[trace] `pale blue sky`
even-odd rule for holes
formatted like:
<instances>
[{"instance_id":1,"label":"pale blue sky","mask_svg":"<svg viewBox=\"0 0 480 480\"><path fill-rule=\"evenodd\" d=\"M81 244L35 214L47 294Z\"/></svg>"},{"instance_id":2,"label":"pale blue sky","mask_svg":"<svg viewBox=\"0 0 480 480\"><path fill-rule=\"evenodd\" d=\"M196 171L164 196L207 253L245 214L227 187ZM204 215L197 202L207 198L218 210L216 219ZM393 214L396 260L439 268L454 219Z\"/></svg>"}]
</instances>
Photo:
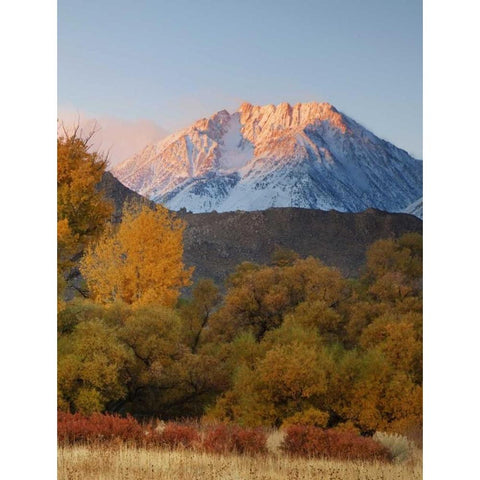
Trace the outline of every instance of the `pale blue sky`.
<instances>
[{"instance_id":1,"label":"pale blue sky","mask_svg":"<svg viewBox=\"0 0 480 480\"><path fill-rule=\"evenodd\" d=\"M194 1L58 0L58 99L60 110L75 110L94 117L111 117L124 121L149 120L171 132L224 108L233 112L243 100L258 104L310 101L327 101L371 130L377 135L392 142L418 158L422 158L422 0L292 0Z\"/></svg>"}]
</instances>

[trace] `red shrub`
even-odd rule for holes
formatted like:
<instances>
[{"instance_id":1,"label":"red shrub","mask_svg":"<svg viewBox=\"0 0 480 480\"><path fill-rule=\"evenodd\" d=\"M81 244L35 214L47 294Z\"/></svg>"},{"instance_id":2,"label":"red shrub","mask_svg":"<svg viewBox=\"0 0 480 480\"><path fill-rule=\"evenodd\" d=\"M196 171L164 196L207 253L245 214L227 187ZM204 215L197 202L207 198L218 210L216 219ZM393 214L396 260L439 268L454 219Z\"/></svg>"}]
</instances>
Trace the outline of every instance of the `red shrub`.
<instances>
[{"instance_id":1,"label":"red shrub","mask_svg":"<svg viewBox=\"0 0 480 480\"><path fill-rule=\"evenodd\" d=\"M206 451L220 453L228 450L228 446L230 438L230 434L229 430L225 424L219 424L214 427L211 427L207 430L203 440L203 447Z\"/></svg>"},{"instance_id":2,"label":"red shrub","mask_svg":"<svg viewBox=\"0 0 480 480\"><path fill-rule=\"evenodd\" d=\"M391 456L389 450L370 438L362 437L351 432L342 432L331 430L326 430L311 426L293 425L286 429L286 436L283 442L282 447L283 451L290 454L307 457L321 457L354 460L372 460L391 461Z\"/></svg>"},{"instance_id":3,"label":"red shrub","mask_svg":"<svg viewBox=\"0 0 480 480\"><path fill-rule=\"evenodd\" d=\"M163 446L174 448L181 446L187 448L191 447L200 441L200 436L196 429L192 426L170 422L168 422L162 432L158 434L158 443Z\"/></svg>"},{"instance_id":4,"label":"red shrub","mask_svg":"<svg viewBox=\"0 0 480 480\"><path fill-rule=\"evenodd\" d=\"M266 453L267 449L266 444L266 434L260 429L249 429L231 425L218 424L207 431L203 442L203 446L207 452L221 453L234 452L244 454L251 454Z\"/></svg>"},{"instance_id":5,"label":"red shrub","mask_svg":"<svg viewBox=\"0 0 480 480\"><path fill-rule=\"evenodd\" d=\"M264 432L259 429L246 429L237 427L232 431L232 435L234 450L239 453L251 454L262 453L266 453L267 449L266 444L267 438Z\"/></svg>"},{"instance_id":6,"label":"red shrub","mask_svg":"<svg viewBox=\"0 0 480 480\"><path fill-rule=\"evenodd\" d=\"M131 415L124 418L114 415L95 414L88 416L58 412L58 441L63 444L86 443L102 443L121 442L130 443L135 445L190 448L201 444L201 437L196 427L192 425L168 422L162 431L156 431L152 425L142 426ZM221 453L234 452L244 454L266 453L266 435L261 429L247 429L236 426L231 426L220 424L207 430L203 443L203 448L210 452Z\"/></svg>"},{"instance_id":7,"label":"red shrub","mask_svg":"<svg viewBox=\"0 0 480 480\"><path fill-rule=\"evenodd\" d=\"M114 415L93 414L87 417L78 413L74 414L59 412L57 422L57 434L59 442L69 444L87 442L109 442L113 440L120 440L126 442L138 444L144 442L145 434L140 424L131 415L124 418Z\"/></svg>"}]
</instances>

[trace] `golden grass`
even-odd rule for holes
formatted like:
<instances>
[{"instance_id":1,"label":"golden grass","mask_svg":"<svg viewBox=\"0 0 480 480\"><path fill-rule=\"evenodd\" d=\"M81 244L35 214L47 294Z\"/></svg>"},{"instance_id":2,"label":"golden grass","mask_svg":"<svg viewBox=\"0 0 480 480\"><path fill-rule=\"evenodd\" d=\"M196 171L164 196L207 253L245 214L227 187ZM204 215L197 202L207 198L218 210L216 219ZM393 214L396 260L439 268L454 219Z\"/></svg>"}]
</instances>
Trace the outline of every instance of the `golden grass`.
<instances>
[{"instance_id":1,"label":"golden grass","mask_svg":"<svg viewBox=\"0 0 480 480\"><path fill-rule=\"evenodd\" d=\"M346 462L323 460L294 459L279 455L252 457L236 455L221 456L188 450L170 450L136 448L126 446L110 447L77 446L67 447L59 446L58 451L58 480L200 480L319 480L414 480L422 478L421 456L417 454L414 460L400 464L369 463L352 461Z\"/></svg>"}]
</instances>

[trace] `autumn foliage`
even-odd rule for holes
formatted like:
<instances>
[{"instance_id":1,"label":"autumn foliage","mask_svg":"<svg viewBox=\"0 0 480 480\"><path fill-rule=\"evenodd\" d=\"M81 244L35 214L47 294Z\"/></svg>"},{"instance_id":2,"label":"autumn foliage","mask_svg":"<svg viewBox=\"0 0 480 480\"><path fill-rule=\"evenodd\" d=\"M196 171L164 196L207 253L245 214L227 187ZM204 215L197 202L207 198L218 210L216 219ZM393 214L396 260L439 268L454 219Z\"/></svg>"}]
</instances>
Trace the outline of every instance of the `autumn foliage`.
<instances>
[{"instance_id":1,"label":"autumn foliage","mask_svg":"<svg viewBox=\"0 0 480 480\"><path fill-rule=\"evenodd\" d=\"M231 278L225 301L211 324L229 341L233 378L231 389L222 394L208 413L212 418L254 426L276 426L300 423L320 427L336 427L349 424L362 433L370 435L377 430L404 433L418 429L422 422L422 351L421 236L410 233L397 240L381 240L372 245L366 254L368 260L364 277L348 282L336 271L325 266L315 259L292 259L283 266L263 267L243 263Z\"/></svg>"},{"instance_id":2,"label":"autumn foliage","mask_svg":"<svg viewBox=\"0 0 480 480\"><path fill-rule=\"evenodd\" d=\"M143 305L155 303L164 306L173 306L177 301L180 289L189 284L192 269L185 269L182 259L183 251L183 237L184 223L162 206L151 208L145 205L128 204L124 209L120 226L107 229L97 242L90 245L81 263L81 271L85 278L93 299L97 302L107 304L119 300L128 304Z\"/></svg>"},{"instance_id":3,"label":"autumn foliage","mask_svg":"<svg viewBox=\"0 0 480 480\"><path fill-rule=\"evenodd\" d=\"M177 448L181 447L188 448L201 445L200 434L193 426L171 422L167 423L163 429L155 429L151 423L142 425L131 416L122 417L118 415L100 414L83 415L79 413L74 414L58 411L57 432L58 441L63 444L88 443L126 443L139 446L159 446L169 448Z\"/></svg>"},{"instance_id":4,"label":"autumn foliage","mask_svg":"<svg viewBox=\"0 0 480 480\"><path fill-rule=\"evenodd\" d=\"M190 448L194 446L199 446L201 442L201 438L199 432L191 425L181 424L172 422L168 422L160 433L154 432L156 436L158 444L165 447L176 448L182 447L185 448Z\"/></svg>"},{"instance_id":5,"label":"autumn foliage","mask_svg":"<svg viewBox=\"0 0 480 480\"><path fill-rule=\"evenodd\" d=\"M92 414L88 416L59 412L57 430L58 440L62 445L85 444L106 444L111 445L126 444L147 447L156 447L172 449L185 448L220 454L264 455L268 453L266 432L259 428L246 428L236 425L220 423L204 427L192 424L169 422L161 428L154 428L152 423L142 425L131 416L123 417L115 415ZM372 438L363 437L354 432L320 428L306 425L292 425L285 429L284 438L280 446L283 452L293 456L326 458L348 460L379 461L392 461L391 451Z\"/></svg>"},{"instance_id":6,"label":"autumn foliage","mask_svg":"<svg viewBox=\"0 0 480 480\"><path fill-rule=\"evenodd\" d=\"M105 304L88 301L69 302L59 315L59 408L86 414L106 411L158 416L168 419L191 416L252 427L277 427L301 424L325 428L341 428L348 425L365 435L380 431L406 434L422 428L422 336L421 287L418 276L418 238L401 238L386 249L384 241L371 247L367 257L377 259L368 265L364 277L351 283L315 259L293 259L283 266L242 265L230 280L224 299L211 281L203 280L194 287L192 297L173 308L153 302L145 305L117 301ZM387 295L380 294L379 281L386 289ZM381 261L383 254L392 257L391 262ZM389 277L386 268L393 268L395 275Z\"/></svg>"},{"instance_id":7,"label":"autumn foliage","mask_svg":"<svg viewBox=\"0 0 480 480\"><path fill-rule=\"evenodd\" d=\"M92 414L91 416L85 416L78 413L74 414L63 412L58 412L57 431L58 441L61 443L71 444L78 443L103 443L115 441L120 441L139 445L144 443L146 435L143 428L133 417L129 416L125 418L115 415Z\"/></svg>"},{"instance_id":8,"label":"autumn foliage","mask_svg":"<svg viewBox=\"0 0 480 480\"><path fill-rule=\"evenodd\" d=\"M57 435L59 443L65 444L86 443L126 443L141 446L157 446L165 448L193 448L207 451L211 453L230 453L251 454L266 453L266 435L262 430L243 428L238 426L219 424L209 427L203 432L199 427L192 424L169 422L161 428L154 428L152 424L142 425L131 416L123 417L117 415L101 414L94 414L86 416L79 413L74 414L58 412Z\"/></svg>"},{"instance_id":9,"label":"autumn foliage","mask_svg":"<svg viewBox=\"0 0 480 480\"><path fill-rule=\"evenodd\" d=\"M57 246L58 256L57 263L60 293L63 293L63 288L69 284L74 272L71 270L78 266L78 261L87 245L98 238L107 224L113 211L113 206L105 197L103 192L98 190L97 186L101 179L107 165L106 157L91 150L89 142L92 134L86 137L81 136L77 128L72 134L65 131L57 137Z\"/></svg>"},{"instance_id":10,"label":"autumn foliage","mask_svg":"<svg viewBox=\"0 0 480 480\"><path fill-rule=\"evenodd\" d=\"M362 460L391 461L391 454L389 450L371 438L362 437L357 434L350 432L342 432L331 430L326 430L311 426L293 425L286 429L286 436L282 445L283 452L296 456L332 458L346 460Z\"/></svg>"},{"instance_id":11,"label":"autumn foliage","mask_svg":"<svg viewBox=\"0 0 480 480\"><path fill-rule=\"evenodd\" d=\"M294 252L277 247L269 265L242 262L222 286L201 278L183 298L180 292L190 285L192 269L183 264L183 236L185 224L177 215L161 206L125 204L120 223L109 223L112 207L97 188L106 166L106 159L90 149L87 141L75 133L58 137L58 255L59 287L58 343L58 408L63 412L59 418L59 440L68 442L117 438L174 447L195 445L202 441L208 451L264 452L265 444L264 427L288 428L286 450L293 454L337 456L341 450L352 458L382 457L369 439L375 432L396 433L422 432L422 236L414 234L379 240L368 248L363 273L358 279L347 278L315 257L302 258ZM168 423L162 432L142 428L127 414L170 421L179 418L201 418L217 425L200 434L192 425ZM76 298L65 298L65 285L78 292ZM102 412L119 413L123 417L97 416Z\"/></svg>"},{"instance_id":12,"label":"autumn foliage","mask_svg":"<svg viewBox=\"0 0 480 480\"><path fill-rule=\"evenodd\" d=\"M207 429L203 443L203 446L206 451L213 453L223 453L258 454L266 453L267 449L266 444L267 439L264 431L258 428L245 428L235 425L218 424Z\"/></svg>"}]
</instances>

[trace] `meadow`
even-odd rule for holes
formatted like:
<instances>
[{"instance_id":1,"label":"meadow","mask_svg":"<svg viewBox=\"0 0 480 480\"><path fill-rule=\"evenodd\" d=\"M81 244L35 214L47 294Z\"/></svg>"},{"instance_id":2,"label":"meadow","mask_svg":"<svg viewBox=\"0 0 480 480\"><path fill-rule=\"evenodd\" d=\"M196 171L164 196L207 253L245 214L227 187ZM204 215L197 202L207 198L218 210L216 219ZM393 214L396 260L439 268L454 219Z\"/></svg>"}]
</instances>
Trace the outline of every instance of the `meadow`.
<instances>
[{"instance_id":1,"label":"meadow","mask_svg":"<svg viewBox=\"0 0 480 480\"><path fill-rule=\"evenodd\" d=\"M403 463L388 463L357 461L337 461L333 460L293 458L283 455L270 454L261 456L253 456L233 454L222 455L179 449L141 448L123 445L117 446L90 446L60 446L58 452L58 480L159 480L163 479L188 480L239 480L243 479L268 480L320 479L325 480L414 480L422 478L422 465L420 452L416 452L412 458Z\"/></svg>"},{"instance_id":2,"label":"meadow","mask_svg":"<svg viewBox=\"0 0 480 480\"><path fill-rule=\"evenodd\" d=\"M96 414L90 417L59 413L58 434L58 479L62 480L185 479L260 479L264 480L299 479L339 479L348 480L409 479L413 480L422 478L422 453L414 442L401 435L378 433L371 439L349 433L303 426L294 426L284 429L251 429L222 424L209 425L154 422L142 425L131 417L123 418Z\"/></svg>"}]
</instances>

